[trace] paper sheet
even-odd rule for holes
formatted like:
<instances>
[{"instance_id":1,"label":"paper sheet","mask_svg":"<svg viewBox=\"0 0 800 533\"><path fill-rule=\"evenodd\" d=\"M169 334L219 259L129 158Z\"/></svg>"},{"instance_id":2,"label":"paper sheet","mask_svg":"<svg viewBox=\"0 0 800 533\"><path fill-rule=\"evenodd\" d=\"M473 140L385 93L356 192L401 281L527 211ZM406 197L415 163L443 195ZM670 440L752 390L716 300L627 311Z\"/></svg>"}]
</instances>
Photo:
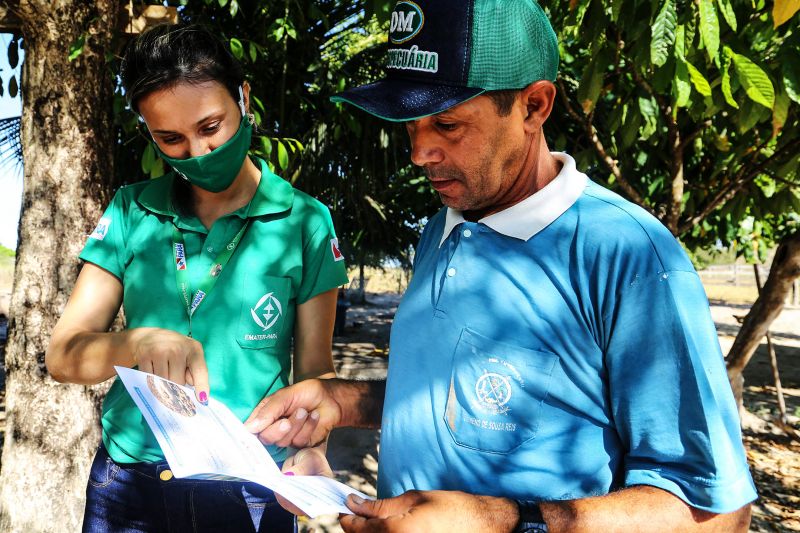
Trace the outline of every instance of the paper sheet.
<instances>
[{"instance_id":1,"label":"paper sheet","mask_svg":"<svg viewBox=\"0 0 800 533\"><path fill-rule=\"evenodd\" d=\"M196 401L193 389L147 373L124 367L115 367L120 378L155 435L175 477L207 479L235 479L255 482L280 494L311 517L332 513L352 514L344 504L348 495L353 493L368 500L366 495L339 482L323 476L285 476L260 442L225 405L211 398L207 406Z\"/></svg>"}]
</instances>

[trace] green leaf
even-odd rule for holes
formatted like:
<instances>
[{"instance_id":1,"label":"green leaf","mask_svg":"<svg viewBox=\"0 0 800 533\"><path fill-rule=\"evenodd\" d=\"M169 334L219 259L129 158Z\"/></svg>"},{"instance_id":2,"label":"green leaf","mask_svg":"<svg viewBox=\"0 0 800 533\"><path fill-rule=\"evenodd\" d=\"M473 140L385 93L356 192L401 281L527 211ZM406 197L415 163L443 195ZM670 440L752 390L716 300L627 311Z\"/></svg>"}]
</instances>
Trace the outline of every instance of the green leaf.
<instances>
[{"instance_id":1,"label":"green leaf","mask_svg":"<svg viewBox=\"0 0 800 533\"><path fill-rule=\"evenodd\" d=\"M644 126L640 130L640 135L643 140L647 140L657 131L658 125L658 108L656 102L651 98L647 98L639 97L638 100L640 110L645 122Z\"/></svg>"},{"instance_id":2,"label":"green leaf","mask_svg":"<svg viewBox=\"0 0 800 533\"><path fill-rule=\"evenodd\" d=\"M236 38L230 38L230 48L232 53L238 60L242 60L244 54L244 50L242 42Z\"/></svg>"},{"instance_id":3,"label":"green leaf","mask_svg":"<svg viewBox=\"0 0 800 533\"><path fill-rule=\"evenodd\" d=\"M249 54L251 61L251 62L255 63L257 59L257 51L258 53L256 46L253 42L250 42L248 46Z\"/></svg>"},{"instance_id":4,"label":"green leaf","mask_svg":"<svg viewBox=\"0 0 800 533\"><path fill-rule=\"evenodd\" d=\"M733 53L729 47L725 46L723 50L722 75L721 89L726 102L733 107L738 109L739 105L733 97L732 94L730 76L729 70Z\"/></svg>"},{"instance_id":5,"label":"green leaf","mask_svg":"<svg viewBox=\"0 0 800 533\"><path fill-rule=\"evenodd\" d=\"M82 53L86 41L87 33L83 33L70 45L68 59L70 62L78 58Z\"/></svg>"},{"instance_id":6,"label":"green leaf","mask_svg":"<svg viewBox=\"0 0 800 533\"><path fill-rule=\"evenodd\" d=\"M163 176L165 172L164 163L163 159L158 158L154 163L151 169L150 174L150 178L153 179Z\"/></svg>"},{"instance_id":7,"label":"green leaf","mask_svg":"<svg viewBox=\"0 0 800 533\"><path fill-rule=\"evenodd\" d=\"M584 113L588 114L593 110L602 91L605 67L600 65L600 54L597 54L589 63L584 70L582 74L577 94L579 102L583 109Z\"/></svg>"},{"instance_id":8,"label":"green leaf","mask_svg":"<svg viewBox=\"0 0 800 533\"><path fill-rule=\"evenodd\" d=\"M800 104L800 63L794 58L785 58L782 62L782 76L785 90L790 99L799 104Z\"/></svg>"},{"instance_id":9,"label":"green leaf","mask_svg":"<svg viewBox=\"0 0 800 533\"><path fill-rule=\"evenodd\" d=\"M737 22L735 13L732 5L731 4L730 0L718 0L718 4L720 12L728 25L735 33L737 30Z\"/></svg>"},{"instance_id":10,"label":"green leaf","mask_svg":"<svg viewBox=\"0 0 800 533\"><path fill-rule=\"evenodd\" d=\"M261 141L262 149L263 153L268 157L272 152L272 142L270 138L266 137L261 137Z\"/></svg>"},{"instance_id":11,"label":"green leaf","mask_svg":"<svg viewBox=\"0 0 800 533\"><path fill-rule=\"evenodd\" d=\"M10 78L9 82L8 91L10 97L15 99L18 93L19 89L18 83L15 75Z\"/></svg>"},{"instance_id":12,"label":"green leaf","mask_svg":"<svg viewBox=\"0 0 800 533\"><path fill-rule=\"evenodd\" d=\"M673 116L677 116L678 108L687 106L690 100L691 92L691 85L689 79L689 72L686 61L681 60L677 60L676 65L673 86L673 95L675 99L675 104L673 110Z\"/></svg>"},{"instance_id":13,"label":"green leaf","mask_svg":"<svg viewBox=\"0 0 800 533\"><path fill-rule=\"evenodd\" d=\"M766 73L760 67L743 55L734 53L733 56L733 64L739 80L749 97L754 101L770 109L774 106L775 94L773 85Z\"/></svg>"},{"instance_id":14,"label":"green leaf","mask_svg":"<svg viewBox=\"0 0 800 533\"><path fill-rule=\"evenodd\" d=\"M238 12L239 8L239 5L237 0L232 0L230 4L229 10L231 17L235 17Z\"/></svg>"},{"instance_id":15,"label":"green leaf","mask_svg":"<svg viewBox=\"0 0 800 533\"><path fill-rule=\"evenodd\" d=\"M773 137L777 135L783 127L787 120L789 107L791 104L788 94L784 91L779 91L776 95L773 110Z\"/></svg>"},{"instance_id":16,"label":"green leaf","mask_svg":"<svg viewBox=\"0 0 800 533\"><path fill-rule=\"evenodd\" d=\"M663 66L666 62L669 56L669 50L675 41L675 34L677 22L677 15L675 5L672 0L666 0L661 9L651 29L651 37L650 52L651 62L657 66Z\"/></svg>"},{"instance_id":17,"label":"green leaf","mask_svg":"<svg viewBox=\"0 0 800 533\"><path fill-rule=\"evenodd\" d=\"M146 146L142 155L141 162L141 168L144 174L150 174L151 170L155 164L156 156L154 148L152 143L148 142Z\"/></svg>"},{"instance_id":18,"label":"green leaf","mask_svg":"<svg viewBox=\"0 0 800 533\"><path fill-rule=\"evenodd\" d=\"M690 63L687 62L686 65L688 69L691 81L695 88L702 96L707 97L711 96L712 91L709 83L699 70Z\"/></svg>"},{"instance_id":19,"label":"green leaf","mask_svg":"<svg viewBox=\"0 0 800 533\"><path fill-rule=\"evenodd\" d=\"M221 7L225 7L227 5L228 1L229 0L218 0L220 8Z\"/></svg>"},{"instance_id":20,"label":"green leaf","mask_svg":"<svg viewBox=\"0 0 800 533\"><path fill-rule=\"evenodd\" d=\"M278 161L279 165L282 170L287 170L289 163L289 156L285 146L282 142L278 141L277 143L278 151Z\"/></svg>"},{"instance_id":21,"label":"green leaf","mask_svg":"<svg viewBox=\"0 0 800 533\"><path fill-rule=\"evenodd\" d=\"M624 4L624 0L611 0L611 20L616 23L619 17L621 11Z\"/></svg>"},{"instance_id":22,"label":"green leaf","mask_svg":"<svg viewBox=\"0 0 800 533\"><path fill-rule=\"evenodd\" d=\"M720 41L720 36L718 16L712 0L699 0L700 21L699 25L702 38L710 59L714 61L719 49Z\"/></svg>"}]
</instances>

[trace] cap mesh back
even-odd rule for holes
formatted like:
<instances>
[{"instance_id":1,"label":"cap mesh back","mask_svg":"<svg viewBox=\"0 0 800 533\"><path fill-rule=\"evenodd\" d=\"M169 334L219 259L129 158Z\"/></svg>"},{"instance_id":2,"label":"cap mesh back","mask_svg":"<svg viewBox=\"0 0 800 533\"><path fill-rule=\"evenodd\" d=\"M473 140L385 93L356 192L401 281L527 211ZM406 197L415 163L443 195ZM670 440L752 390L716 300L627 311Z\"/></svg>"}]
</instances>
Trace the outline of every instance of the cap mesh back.
<instances>
[{"instance_id":1,"label":"cap mesh back","mask_svg":"<svg viewBox=\"0 0 800 533\"><path fill-rule=\"evenodd\" d=\"M557 75L558 63L558 47L556 35L541 7L534 0L475 0L471 52L471 63L467 86L491 90L523 88L533 82L544 79L554 81Z\"/></svg>"}]
</instances>

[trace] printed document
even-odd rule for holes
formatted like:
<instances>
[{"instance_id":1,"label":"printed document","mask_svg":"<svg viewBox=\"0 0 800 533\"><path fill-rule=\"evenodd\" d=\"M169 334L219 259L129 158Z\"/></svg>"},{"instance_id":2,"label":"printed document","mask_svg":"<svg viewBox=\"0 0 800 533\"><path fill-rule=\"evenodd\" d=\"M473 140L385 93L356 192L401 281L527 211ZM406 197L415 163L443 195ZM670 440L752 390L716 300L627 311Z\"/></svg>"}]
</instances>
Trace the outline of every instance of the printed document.
<instances>
[{"instance_id":1,"label":"printed document","mask_svg":"<svg viewBox=\"0 0 800 533\"><path fill-rule=\"evenodd\" d=\"M322 476L285 476L255 435L246 430L242 422L223 404L211 398L207 406L196 401L193 389L141 371L117 366L116 371L156 437L175 477L180 478L239 480L254 482L264 486L283 496L311 517L332 513L352 514L343 503L350 493L366 499L370 497L335 480Z\"/></svg>"}]
</instances>

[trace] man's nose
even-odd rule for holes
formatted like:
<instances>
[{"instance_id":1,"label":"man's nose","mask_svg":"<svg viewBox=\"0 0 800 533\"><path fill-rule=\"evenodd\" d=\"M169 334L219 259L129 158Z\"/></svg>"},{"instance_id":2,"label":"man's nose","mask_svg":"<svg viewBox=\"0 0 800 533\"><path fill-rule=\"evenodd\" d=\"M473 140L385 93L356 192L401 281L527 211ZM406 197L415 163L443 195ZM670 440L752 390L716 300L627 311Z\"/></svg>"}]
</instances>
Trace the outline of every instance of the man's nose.
<instances>
[{"instance_id":1,"label":"man's nose","mask_svg":"<svg viewBox=\"0 0 800 533\"><path fill-rule=\"evenodd\" d=\"M409 133L412 148L411 153L411 159L414 164L418 166L423 166L442 162L444 158L444 153L441 147L436 140L436 135L426 129L428 128L417 127Z\"/></svg>"}]
</instances>

